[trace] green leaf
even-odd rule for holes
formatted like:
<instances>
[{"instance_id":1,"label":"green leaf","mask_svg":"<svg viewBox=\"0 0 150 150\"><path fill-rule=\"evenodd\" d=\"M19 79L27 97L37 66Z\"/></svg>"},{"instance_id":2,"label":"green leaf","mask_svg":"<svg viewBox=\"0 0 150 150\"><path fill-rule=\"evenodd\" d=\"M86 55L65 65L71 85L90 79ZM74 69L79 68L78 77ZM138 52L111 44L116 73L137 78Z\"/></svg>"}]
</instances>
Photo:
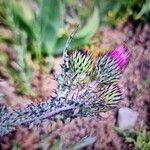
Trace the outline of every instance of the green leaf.
<instances>
[{"instance_id":1,"label":"green leaf","mask_svg":"<svg viewBox=\"0 0 150 150\"><path fill-rule=\"evenodd\" d=\"M116 127L113 129L121 135L125 137L130 137L130 136L132 132L132 130L126 129L128 130L123 130L117 127Z\"/></svg>"},{"instance_id":2,"label":"green leaf","mask_svg":"<svg viewBox=\"0 0 150 150\"><path fill-rule=\"evenodd\" d=\"M15 140L13 140L12 143L12 150L21 150L21 149L17 144Z\"/></svg>"},{"instance_id":3,"label":"green leaf","mask_svg":"<svg viewBox=\"0 0 150 150\"><path fill-rule=\"evenodd\" d=\"M59 36L59 30L63 25L64 12L64 8L62 2L59 0L41 0L39 4L40 4L40 8L39 23L41 33L40 35L40 39L43 45L43 46L46 50L48 54L51 54L54 49L56 43Z\"/></svg>"},{"instance_id":4,"label":"green leaf","mask_svg":"<svg viewBox=\"0 0 150 150\"><path fill-rule=\"evenodd\" d=\"M77 32L74 37L75 39L86 38L90 38L94 35L98 28L99 24L99 19L98 8L96 7L95 6L93 14L89 18L87 21L86 25Z\"/></svg>"},{"instance_id":5,"label":"green leaf","mask_svg":"<svg viewBox=\"0 0 150 150\"><path fill-rule=\"evenodd\" d=\"M127 137L126 137L126 141L130 143L133 142L134 144L135 140L133 138Z\"/></svg>"},{"instance_id":6,"label":"green leaf","mask_svg":"<svg viewBox=\"0 0 150 150\"><path fill-rule=\"evenodd\" d=\"M15 0L11 1L7 1L12 5L10 7L12 15L11 13L12 16L13 14L13 19L15 24L21 29L25 31L26 31L26 32L30 38L30 36L33 38L35 38L34 30L32 29L34 29L32 25L31 19L32 17L33 19L33 15L31 18L31 16L30 14L30 18L27 14L24 13L28 10L30 10L29 6L27 10L27 3L24 2L20 7L19 3L15 2L17 1ZM26 5L26 9L25 7ZM30 13L31 14L31 10Z\"/></svg>"},{"instance_id":7,"label":"green leaf","mask_svg":"<svg viewBox=\"0 0 150 150\"><path fill-rule=\"evenodd\" d=\"M24 1L22 0L18 2L17 2L19 6L20 10L21 11L23 16L25 20L29 22L30 21L34 20L34 13L32 9L31 8L31 1L27 0Z\"/></svg>"},{"instance_id":8,"label":"green leaf","mask_svg":"<svg viewBox=\"0 0 150 150\"><path fill-rule=\"evenodd\" d=\"M51 150L59 150L62 144L62 143L60 139L56 139L56 140L53 145L52 144Z\"/></svg>"},{"instance_id":9,"label":"green leaf","mask_svg":"<svg viewBox=\"0 0 150 150\"><path fill-rule=\"evenodd\" d=\"M73 48L78 48L79 46L83 46L90 43L90 39L89 38L85 38L75 39L75 37L72 41L71 46Z\"/></svg>"},{"instance_id":10,"label":"green leaf","mask_svg":"<svg viewBox=\"0 0 150 150\"><path fill-rule=\"evenodd\" d=\"M150 1L148 0L145 2L147 3L144 3L140 11L135 17L136 20L140 19L144 14L146 14L150 13Z\"/></svg>"},{"instance_id":11,"label":"green leaf","mask_svg":"<svg viewBox=\"0 0 150 150\"><path fill-rule=\"evenodd\" d=\"M65 46L67 39L67 35L65 35L57 39L57 41L56 41L54 49L51 54L53 55L53 56L62 54L63 52L63 47Z\"/></svg>"}]
</instances>

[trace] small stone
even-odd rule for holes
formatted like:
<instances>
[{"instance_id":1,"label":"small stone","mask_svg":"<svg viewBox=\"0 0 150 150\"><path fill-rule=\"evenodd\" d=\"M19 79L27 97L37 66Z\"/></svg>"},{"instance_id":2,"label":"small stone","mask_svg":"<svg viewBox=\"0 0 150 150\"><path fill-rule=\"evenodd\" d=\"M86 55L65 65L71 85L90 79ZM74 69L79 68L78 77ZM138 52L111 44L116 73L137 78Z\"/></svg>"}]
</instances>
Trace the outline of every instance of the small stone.
<instances>
[{"instance_id":1,"label":"small stone","mask_svg":"<svg viewBox=\"0 0 150 150\"><path fill-rule=\"evenodd\" d=\"M117 120L119 128L125 130L123 129L128 129L134 126L137 120L139 113L135 111L134 111L131 109L127 107L124 107L119 109L118 120Z\"/></svg>"}]
</instances>

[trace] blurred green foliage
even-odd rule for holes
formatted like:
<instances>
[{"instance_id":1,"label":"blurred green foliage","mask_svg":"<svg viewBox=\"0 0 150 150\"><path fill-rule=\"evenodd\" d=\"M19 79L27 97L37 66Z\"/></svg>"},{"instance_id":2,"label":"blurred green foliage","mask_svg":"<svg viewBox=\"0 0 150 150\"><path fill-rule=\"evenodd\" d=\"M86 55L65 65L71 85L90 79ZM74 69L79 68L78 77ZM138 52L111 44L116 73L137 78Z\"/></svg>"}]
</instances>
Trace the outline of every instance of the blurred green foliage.
<instances>
[{"instance_id":1,"label":"blurred green foliage","mask_svg":"<svg viewBox=\"0 0 150 150\"><path fill-rule=\"evenodd\" d=\"M51 70L53 66L52 61L52 56L58 55L62 53L64 46L69 34L69 30L78 24L81 25L77 33L74 38L72 45L73 48L80 47L78 46L84 45L90 42L90 38L94 35L98 27L99 23L98 9L96 7L92 7L89 15L85 17L81 20L83 18L77 17L78 21L73 22L72 24L67 22L67 18L69 18L69 12L67 12L65 8L69 7L70 4L62 0L42 0L36 1L24 0L26 1L21 0L17 1L18 0L2 0L1 3L4 7L1 7L1 21L6 27L10 28L13 33L13 38L8 38L4 35L0 35L0 40L4 42L9 42L13 43L16 55L16 63L18 67L13 70L11 74L13 78L20 85L17 87L20 87L18 91L23 94L27 93L30 90L32 78L32 64L32 60L35 60L39 64L41 68L45 65L44 60L48 56L47 70Z\"/></svg>"},{"instance_id":2,"label":"blurred green foliage","mask_svg":"<svg viewBox=\"0 0 150 150\"><path fill-rule=\"evenodd\" d=\"M12 150L20 150L22 149L18 146L16 141L14 140L12 140Z\"/></svg>"},{"instance_id":3,"label":"blurred green foliage","mask_svg":"<svg viewBox=\"0 0 150 150\"><path fill-rule=\"evenodd\" d=\"M150 131L147 131L147 130L143 123L142 123L139 128L138 128L135 130L132 129L128 130L121 130L118 128L115 129L118 133L124 137L127 143L133 143L136 149L143 150L149 150L150 148Z\"/></svg>"},{"instance_id":4,"label":"blurred green foliage","mask_svg":"<svg viewBox=\"0 0 150 150\"><path fill-rule=\"evenodd\" d=\"M126 20L130 19L135 22L145 23L146 22L150 22L150 1L148 0L95 0L95 5L98 6L99 10L100 20L100 24L104 24L106 23L110 24L115 25L121 22L125 22Z\"/></svg>"},{"instance_id":5,"label":"blurred green foliage","mask_svg":"<svg viewBox=\"0 0 150 150\"><path fill-rule=\"evenodd\" d=\"M4 3L4 12L6 17L5 22L12 30L14 32L17 34L23 31L24 31L27 36L27 45L28 51L31 51L31 54L34 56L40 61L41 57L47 55L54 55L61 54L66 40L68 37L68 33L67 24L64 23L65 17L65 7L63 1L57 0L40 0L36 3L33 1L25 0L27 1L19 0L21 1L11 0L5 0ZM95 33L98 26L99 19L98 12L97 8L95 7L91 15L87 18L86 19L86 24L84 21L84 25L79 30L80 34L75 36L74 39L78 39L82 38L89 39ZM85 44L86 42L81 41L79 42L78 40L78 44L74 44L78 46ZM94 27L94 30L92 30L88 27ZM81 24L83 23L81 22L77 22Z\"/></svg>"}]
</instances>

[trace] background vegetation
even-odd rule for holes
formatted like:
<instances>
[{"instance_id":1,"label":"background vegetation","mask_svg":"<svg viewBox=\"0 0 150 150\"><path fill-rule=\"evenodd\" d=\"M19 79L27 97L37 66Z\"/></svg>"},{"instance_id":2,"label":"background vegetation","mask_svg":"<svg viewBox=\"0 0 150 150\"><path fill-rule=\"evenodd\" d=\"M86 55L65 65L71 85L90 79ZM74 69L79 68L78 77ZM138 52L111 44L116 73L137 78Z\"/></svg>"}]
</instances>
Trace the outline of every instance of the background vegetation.
<instances>
[{"instance_id":1,"label":"background vegetation","mask_svg":"<svg viewBox=\"0 0 150 150\"><path fill-rule=\"evenodd\" d=\"M150 0L128 0L124 1L118 0L92 0L94 1L86 0L78 0L74 1L66 0L21 0L0 0L0 24L2 29L8 29L0 32L0 42L5 43L12 48L11 55L15 55L12 62L12 56L7 54L3 47L1 48L0 55L0 63L2 67L0 69L1 74L8 74L9 78L13 80L17 90L21 94L28 94L31 90L31 86L33 75L33 64L38 64L40 73L43 73L46 69L46 72L50 72L53 68L53 58L57 55L61 55L65 43L68 36L72 29L79 25L80 25L79 29L75 36L71 46L73 49L82 46L84 46L91 43L90 39L97 32L98 27L106 24L111 25L116 25L124 22L128 20L132 20L133 22L142 24L150 21Z\"/></svg>"}]
</instances>

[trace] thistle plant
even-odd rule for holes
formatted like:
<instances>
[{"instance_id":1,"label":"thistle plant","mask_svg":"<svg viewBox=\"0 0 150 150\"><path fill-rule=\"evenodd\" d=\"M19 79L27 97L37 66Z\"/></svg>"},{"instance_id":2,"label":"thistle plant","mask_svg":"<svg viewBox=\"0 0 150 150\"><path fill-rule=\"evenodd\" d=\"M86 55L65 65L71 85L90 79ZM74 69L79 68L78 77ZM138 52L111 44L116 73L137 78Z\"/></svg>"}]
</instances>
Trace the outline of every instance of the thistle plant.
<instances>
[{"instance_id":1,"label":"thistle plant","mask_svg":"<svg viewBox=\"0 0 150 150\"><path fill-rule=\"evenodd\" d=\"M119 46L100 57L96 57L87 50L82 48L78 49L70 55L68 53L69 46L74 34L72 33L66 44L63 54L63 61L61 65L62 70L60 74L57 79L58 86L53 97L49 97L47 101L42 102L38 104L31 104L24 108L19 109L9 112L6 106L2 106L0 116L0 122L1 126L0 131L0 137L14 130L16 126L21 125L28 126L32 123L41 123L44 119L48 118L52 121L58 115L62 115L64 119L68 117L73 118L79 116L97 115L102 111L106 111L116 106L122 97L121 87L120 89L118 82L123 71L128 62L128 50L123 46Z\"/></svg>"}]
</instances>

